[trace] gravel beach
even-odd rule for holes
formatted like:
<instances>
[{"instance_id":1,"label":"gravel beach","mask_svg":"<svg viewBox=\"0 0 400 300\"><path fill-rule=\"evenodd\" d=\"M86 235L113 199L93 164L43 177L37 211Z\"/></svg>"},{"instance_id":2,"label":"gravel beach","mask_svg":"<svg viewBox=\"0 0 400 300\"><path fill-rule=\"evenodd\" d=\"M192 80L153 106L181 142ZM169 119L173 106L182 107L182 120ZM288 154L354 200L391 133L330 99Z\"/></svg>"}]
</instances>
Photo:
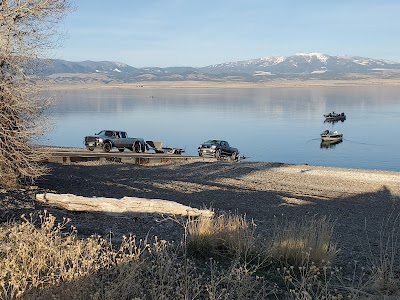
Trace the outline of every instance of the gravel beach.
<instances>
[{"instance_id":1,"label":"gravel beach","mask_svg":"<svg viewBox=\"0 0 400 300\"><path fill-rule=\"evenodd\" d=\"M334 168L305 165L291 165L276 163L237 162L198 162L173 164L145 165L81 163L68 165L50 164L51 173L37 181L35 188L4 192L0 193L2 208L0 215L1 221L18 220L21 214L46 209L58 218L67 217L82 235L99 234L104 236L118 238L123 234L132 234L138 237L153 236L168 240L179 240L184 232L179 223L162 216L137 215L115 216L99 213L69 212L59 208L36 202L34 198L36 193L50 192L62 194L66 193L89 197L109 197L120 198L127 196L164 199L173 201L196 208L211 207L217 212L234 212L246 216L248 220L253 219L256 225L258 234L267 236L271 234L274 223L300 219L309 216L328 216L335 224L335 239L340 250L338 259L349 264L366 258L366 248L371 247L371 251L379 251L379 242L382 235L382 226L392 226L400 212L400 173L383 171Z\"/></svg>"}]
</instances>

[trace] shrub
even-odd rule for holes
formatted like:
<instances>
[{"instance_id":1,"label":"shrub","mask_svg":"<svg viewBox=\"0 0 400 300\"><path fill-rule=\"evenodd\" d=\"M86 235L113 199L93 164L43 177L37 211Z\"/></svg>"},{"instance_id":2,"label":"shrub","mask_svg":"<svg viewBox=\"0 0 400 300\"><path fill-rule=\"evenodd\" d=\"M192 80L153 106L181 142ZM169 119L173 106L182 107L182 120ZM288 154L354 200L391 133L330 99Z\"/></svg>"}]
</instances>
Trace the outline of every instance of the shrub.
<instances>
[{"instance_id":1,"label":"shrub","mask_svg":"<svg viewBox=\"0 0 400 300\"><path fill-rule=\"evenodd\" d=\"M333 241L334 225L327 217L318 217L314 216L310 218L304 218L299 222L294 221L290 222L286 221L283 225L276 225L270 252L272 258L285 263L290 266L302 266L304 261L308 260L318 264L324 261L332 261L335 257L338 251L336 245Z\"/></svg>"},{"instance_id":2,"label":"shrub","mask_svg":"<svg viewBox=\"0 0 400 300\"><path fill-rule=\"evenodd\" d=\"M39 93L39 85L33 83L33 79L30 73L33 64L40 62L37 58L50 48L56 45L54 38L59 37L56 26L60 21L71 9L68 0L28 0L23 1L0 1L0 18L1 22L0 31L0 186L8 188L17 186L20 181L31 181L47 172L47 170L41 163L46 156L43 152L32 146L35 135L43 132L45 120L43 112L48 104L48 99Z\"/></svg>"},{"instance_id":3,"label":"shrub","mask_svg":"<svg viewBox=\"0 0 400 300\"><path fill-rule=\"evenodd\" d=\"M75 228L65 231L69 220L65 219L60 223L56 224L55 217L44 212L39 218L39 224L36 228L32 215L29 221L24 215L22 224L7 224L0 227L0 298L5 299L14 299L20 297L27 291L31 289L50 286L72 281L79 277L86 276L96 271L107 268L123 261L138 259L144 248L139 248L135 245L135 241L131 239L126 239L119 249L114 251L111 245L102 238L95 236L82 240L78 238Z\"/></svg>"},{"instance_id":4,"label":"shrub","mask_svg":"<svg viewBox=\"0 0 400 300\"><path fill-rule=\"evenodd\" d=\"M372 246L367 235L368 252L367 255L368 260L371 267L371 279L369 285L370 289L376 293L389 294L395 294L399 292L400 280L398 275L400 263L400 250L399 246L400 230L400 215L395 215L391 214L383 220L379 228L379 233L378 256L372 250ZM367 227L365 232L368 232Z\"/></svg>"},{"instance_id":5,"label":"shrub","mask_svg":"<svg viewBox=\"0 0 400 300\"><path fill-rule=\"evenodd\" d=\"M201 216L197 218L189 219L186 225L187 239L188 237L187 245L189 253L196 254L205 257L209 257L216 254L220 255L235 256L244 258L259 250L256 244L255 231L255 223L246 221L246 217L229 213L228 215L222 214L216 217L207 217Z\"/></svg>"},{"instance_id":6,"label":"shrub","mask_svg":"<svg viewBox=\"0 0 400 300\"><path fill-rule=\"evenodd\" d=\"M396 217L393 231L386 222L384 228L389 234L387 239L382 239L384 253L389 253L389 263L381 264L389 269L389 285L381 285L379 290L375 284L380 283L378 273L368 272L362 267L354 266L354 274L343 275L341 269L330 264L336 253L336 246L332 241L334 224L324 217L303 220L299 223L287 222L277 228L268 253L254 233L255 225L244 217L230 214L211 218L190 219L185 226L187 235L182 242L173 243L155 238L150 242L143 240L136 241L134 237L125 237L118 246L98 236L80 239L74 227L68 229L68 218L57 224L53 216L46 212L37 216L31 215L29 219L24 216L22 223L8 223L0 227L0 299L57 299L61 300L74 299L136 299L294 299L298 300L325 299L398 299L398 288L395 289L398 252L393 256L392 247L397 245L398 228ZM275 258L283 264L279 269L263 263ZM192 253L201 254L201 258L188 256L189 249ZM284 241L297 240L293 245ZM377 262L387 257L375 258ZM209 258L214 255L222 259Z\"/></svg>"},{"instance_id":7,"label":"shrub","mask_svg":"<svg viewBox=\"0 0 400 300\"><path fill-rule=\"evenodd\" d=\"M153 242L141 241L136 242L133 237L125 237L117 248L113 248L110 242L95 236L80 240L75 229L66 230L69 219L57 224L54 217L44 212L40 217L37 225L32 216L28 219L24 217L22 224L6 224L0 228L0 298L5 299L57 299L61 300L74 299L223 299L264 299L275 292L274 285L263 278L259 278L236 258L226 267L220 267L213 261L200 267L188 257L184 243L174 244L155 238Z\"/></svg>"}]
</instances>

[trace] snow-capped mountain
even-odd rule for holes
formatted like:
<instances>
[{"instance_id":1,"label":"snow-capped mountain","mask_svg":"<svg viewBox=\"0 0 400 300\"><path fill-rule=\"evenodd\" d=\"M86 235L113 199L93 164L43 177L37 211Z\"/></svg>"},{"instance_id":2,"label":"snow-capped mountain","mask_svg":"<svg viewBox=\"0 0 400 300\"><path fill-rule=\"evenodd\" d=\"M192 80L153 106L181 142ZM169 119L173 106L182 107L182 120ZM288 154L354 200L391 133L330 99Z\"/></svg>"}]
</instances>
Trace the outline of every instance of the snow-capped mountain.
<instances>
[{"instance_id":1,"label":"snow-capped mountain","mask_svg":"<svg viewBox=\"0 0 400 300\"><path fill-rule=\"evenodd\" d=\"M332 56L320 53L298 53L291 56L273 56L250 60L224 63L205 67L200 69L203 72L213 74L223 73L238 74L244 73L247 74L262 74L266 72L269 74L319 74L328 72L337 74L344 73L367 73L384 69L400 69L400 64L393 62L378 59L350 56Z\"/></svg>"},{"instance_id":2,"label":"snow-capped mountain","mask_svg":"<svg viewBox=\"0 0 400 300\"><path fill-rule=\"evenodd\" d=\"M47 75L61 73L80 73L84 74L101 73L114 73L112 72L121 73L140 73L139 69L135 68L123 63L118 62L102 61L97 62L93 61L72 62L63 60L57 60L50 60L46 61L45 66L41 73Z\"/></svg>"},{"instance_id":3,"label":"snow-capped mountain","mask_svg":"<svg viewBox=\"0 0 400 300\"><path fill-rule=\"evenodd\" d=\"M34 72L46 76L69 78L68 80L80 74L97 74L107 81L117 80L125 82L172 80L180 81L187 80L208 81L206 80L227 81L231 80L238 81L259 81L277 78L295 78L308 79L312 78L329 79L344 79L356 76L373 76L387 78L400 78L400 63L380 59L376 59L354 56L332 56L315 52L313 53L300 53L290 56L272 56L249 60L223 63L199 68L187 67L174 67L162 68L156 67L136 68L123 63L104 61L97 62L93 61L73 62L61 60L50 60L45 68Z\"/></svg>"}]
</instances>

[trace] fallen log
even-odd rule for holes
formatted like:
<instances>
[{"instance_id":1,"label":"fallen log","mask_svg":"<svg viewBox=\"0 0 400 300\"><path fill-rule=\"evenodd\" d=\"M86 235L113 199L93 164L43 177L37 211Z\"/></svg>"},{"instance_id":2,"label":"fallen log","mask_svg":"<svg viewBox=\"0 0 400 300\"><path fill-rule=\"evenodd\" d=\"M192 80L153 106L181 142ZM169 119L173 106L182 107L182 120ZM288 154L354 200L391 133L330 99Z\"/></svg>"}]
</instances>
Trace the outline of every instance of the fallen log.
<instances>
[{"instance_id":1,"label":"fallen log","mask_svg":"<svg viewBox=\"0 0 400 300\"><path fill-rule=\"evenodd\" d=\"M92 197L92 198L74 195L75 194L62 194L46 193L44 194L37 194L36 199L45 203L58 206L70 211L102 212L114 215L118 214L137 213L160 214L191 216L204 216L209 217L213 216L213 211L206 209L198 209L183 205L173 201L158 199L153 199L133 197L124 197L120 199L100 197Z\"/></svg>"}]
</instances>

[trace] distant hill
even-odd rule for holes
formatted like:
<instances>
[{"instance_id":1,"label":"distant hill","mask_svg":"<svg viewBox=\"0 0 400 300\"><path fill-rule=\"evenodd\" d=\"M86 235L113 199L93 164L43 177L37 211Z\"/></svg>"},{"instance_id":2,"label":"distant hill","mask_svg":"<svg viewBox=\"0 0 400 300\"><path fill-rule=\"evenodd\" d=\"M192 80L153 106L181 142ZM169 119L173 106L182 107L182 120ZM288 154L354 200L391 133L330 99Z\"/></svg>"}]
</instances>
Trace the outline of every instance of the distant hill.
<instances>
[{"instance_id":1,"label":"distant hill","mask_svg":"<svg viewBox=\"0 0 400 300\"><path fill-rule=\"evenodd\" d=\"M292 79L350 79L367 77L386 78L400 78L400 63L377 59L353 56L332 56L320 53L300 53L290 56L273 56L242 61L224 63L197 68L189 67L172 67L162 68L156 67L136 68L120 62L100 61L93 61L73 62L61 60L49 60L43 69L33 71L34 73L55 81L97 81L110 82L114 81L121 82L162 81L232 81L255 82L281 78Z\"/></svg>"}]
</instances>

